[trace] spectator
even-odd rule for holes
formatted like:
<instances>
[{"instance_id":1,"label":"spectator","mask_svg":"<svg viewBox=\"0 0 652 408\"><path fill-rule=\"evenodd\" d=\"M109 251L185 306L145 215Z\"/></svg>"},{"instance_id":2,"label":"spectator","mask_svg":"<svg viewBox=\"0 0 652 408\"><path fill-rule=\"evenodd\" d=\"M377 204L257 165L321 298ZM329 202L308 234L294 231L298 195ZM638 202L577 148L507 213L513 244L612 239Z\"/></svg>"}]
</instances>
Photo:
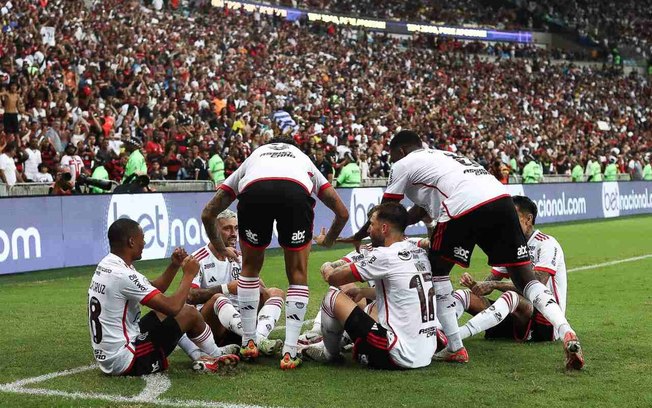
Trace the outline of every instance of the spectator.
<instances>
[{"instance_id":1,"label":"spectator","mask_svg":"<svg viewBox=\"0 0 652 408\"><path fill-rule=\"evenodd\" d=\"M333 167L325 157L324 153L324 149L320 147L315 150L314 162L316 167L320 172L328 181L331 185L333 181Z\"/></svg>"},{"instance_id":2,"label":"spectator","mask_svg":"<svg viewBox=\"0 0 652 408\"><path fill-rule=\"evenodd\" d=\"M142 147L142 141L135 136L133 136L125 140L125 149L129 156L125 169L123 183L124 183L127 178L133 175L147 175L147 167L145 159L140 150Z\"/></svg>"},{"instance_id":3,"label":"spectator","mask_svg":"<svg viewBox=\"0 0 652 408\"><path fill-rule=\"evenodd\" d=\"M609 164L605 167L604 174L604 181L617 181L618 179L618 168L617 163L616 165L617 160L615 157L611 156L609 159Z\"/></svg>"},{"instance_id":4,"label":"spectator","mask_svg":"<svg viewBox=\"0 0 652 408\"><path fill-rule=\"evenodd\" d=\"M70 181L73 186L81 173L84 166L83 162L80 156L76 154L77 150L76 146L70 142L65 149L65 155L61 159L60 163L61 167L65 167L69 169L69 173L71 177Z\"/></svg>"},{"instance_id":5,"label":"spectator","mask_svg":"<svg viewBox=\"0 0 652 408\"><path fill-rule=\"evenodd\" d=\"M360 170L361 178L361 180L365 180L369 178L369 164L368 162L366 153L362 152L359 155L358 165Z\"/></svg>"},{"instance_id":6,"label":"spectator","mask_svg":"<svg viewBox=\"0 0 652 408\"><path fill-rule=\"evenodd\" d=\"M169 180L176 180L179 172L182 166L182 162L177 151L178 147L176 142L172 141L167 143L165 154L164 152L163 164L167 169L167 174L166 178Z\"/></svg>"},{"instance_id":7,"label":"spectator","mask_svg":"<svg viewBox=\"0 0 652 408\"><path fill-rule=\"evenodd\" d=\"M13 82L9 84L9 90L3 90L0 94L0 100L2 103L4 111L3 118L4 131L10 135L14 135L18 134L19 128L19 123L18 118L20 111L24 110L24 105L16 83Z\"/></svg>"},{"instance_id":8,"label":"spectator","mask_svg":"<svg viewBox=\"0 0 652 408\"><path fill-rule=\"evenodd\" d=\"M628 164L628 171L631 177L631 180L643 180L643 166L641 162L639 154L635 153L631 159ZM605 172L606 174L606 169Z\"/></svg>"},{"instance_id":9,"label":"spectator","mask_svg":"<svg viewBox=\"0 0 652 408\"><path fill-rule=\"evenodd\" d=\"M493 162L490 173L499 180L503 184L509 184L509 176L510 172L508 167L499 159L497 159Z\"/></svg>"},{"instance_id":10,"label":"spectator","mask_svg":"<svg viewBox=\"0 0 652 408\"><path fill-rule=\"evenodd\" d=\"M337 179L337 186L344 188L351 188L360 187L361 183L361 174L360 169L354 156L350 153L346 153L344 160L345 163Z\"/></svg>"},{"instance_id":11,"label":"spectator","mask_svg":"<svg viewBox=\"0 0 652 408\"><path fill-rule=\"evenodd\" d=\"M211 180L209 170L208 164L209 158L209 154L208 150L204 149L197 155L193 161L193 166L194 180Z\"/></svg>"},{"instance_id":12,"label":"spectator","mask_svg":"<svg viewBox=\"0 0 652 408\"><path fill-rule=\"evenodd\" d=\"M165 180L165 177L161 168L160 164L158 160L154 160L151 165L151 168L148 175L150 180Z\"/></svg>"},{"instance_id":13,"label":"spectator","mask_svg":"<svg viewBox=\"0 0 652 408\"><path fill-rule=\"evenodd\" d=\"M30 139L28 148L23 151L27 157L27 158L24 164L24 172L26 181L35 181L39 172L40 174L39 166L42 162L41 152L38 146L38 139L34 137Z\"/></svg>"},{"instance_id":14,"label":"spectator","mask_svg":"<svg viewBox=\"0 0 652 408\"><path fill-rule=\"evenodd\" d=\"M17 172L16 166L14 161L14 157L16 157L17 152L17 148L16 144L12 142L8 144L4 148L4 152L0 156L0 181L4 182L8 187L12 187L18 182L23 182L21 174Z\"/></svg>"},{"instance_id":15,"label":"spectator","mask_svg":"<svg viewBox=\"0 0 652 408\"><path fill-rule=\"evenodd\" d=\"M591 162L590 167L590 176L588 180L586 181L597 182L602 182L603 180L601 165L598 157L594 157Z\"/></svg>"},{"instance_id":16,"label":"spectator","mask_svg":"<svg viewBox=\"0 0 652 408\"><path fill-rule=\"evenodd\" d=\"M49 173L49 169L45 163L40 163L38 166L38 170L37 174L35 174L33 179L32 180L33 182L44 183L53 183L53 178L51 174Z\"/></svg>"}]
</instances>

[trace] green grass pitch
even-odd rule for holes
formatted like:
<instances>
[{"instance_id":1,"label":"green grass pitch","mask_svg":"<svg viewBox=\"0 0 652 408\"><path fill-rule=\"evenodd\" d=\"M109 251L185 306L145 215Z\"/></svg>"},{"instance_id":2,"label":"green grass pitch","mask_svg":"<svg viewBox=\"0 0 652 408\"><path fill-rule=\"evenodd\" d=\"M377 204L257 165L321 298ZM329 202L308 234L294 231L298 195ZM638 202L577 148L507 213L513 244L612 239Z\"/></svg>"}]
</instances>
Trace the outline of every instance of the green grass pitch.
<instances>
[{"instance_id":1,"label":"green grass pitch","mask_svg":"<svg viewBox=\"0 0 652 408\"><path fill-rule=\"evenodd\" d=\"M236 373L229 375L196 374L191 372L189 359L179 349L171 355L171 367L166 376L172 385L158 398L184 406L190 400L219 402L242 408L251 405L287 407L469 407L485 406L506 407L651 407L652 401L652 256L629 262L569 272L568 317L583 342L587 364L583 373L565 373L561 344L521 344L485 341L481 336L465 341L472 361L466 366L433 363L429 368L403 372L368 371L349 360L342 366L326 366L310 362L294 372L280 372L277 359L262 359L254 364L241 364ZM0 384L88 365L93 362L87 324L86 293L93 267L82 267L0 277ZM564 248L568 269L652 254L652 216L541 227L543 231L556 237ZM110 378L93 369L81 373L54 378L29 387L79 394L77 399L54 395L15 394L0 390L0 407L114 407L121 406L138 407L161 406L161 402L119 401L142 392L146 380L139 378ZM346 246L328 250L314 250L310 260L311 301L307 318L314 317L327 286L320 278L318 268L324 261L337 259L349 250ZM262 276L267 284L286 288L282 256L273 249L268 254ZM470 271L478 280L487 275L486 257L477 248ZM156 276L166 265L165 261L137 262L137 268L150 277ZM93 393L116 395L116 401L87 399ZM461 269L455 268L452 282L457 282ZM284 336L283 331L274 331L273 336Z\"/></svg>"}]
</instances>

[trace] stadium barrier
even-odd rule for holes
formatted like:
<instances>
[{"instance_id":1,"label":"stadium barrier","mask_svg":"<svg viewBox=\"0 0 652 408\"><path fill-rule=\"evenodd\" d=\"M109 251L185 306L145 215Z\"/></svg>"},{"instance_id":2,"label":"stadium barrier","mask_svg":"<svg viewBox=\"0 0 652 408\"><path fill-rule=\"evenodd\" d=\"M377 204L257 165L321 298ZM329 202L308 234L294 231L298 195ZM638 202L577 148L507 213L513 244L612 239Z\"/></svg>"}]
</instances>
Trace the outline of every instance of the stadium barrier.
<instances>
[{"instance_id":1,"label":"stadium barrier","mask_svg":"<svg viewBox=\"0 0 652 408\"><path fill-rule=\"evenodd\" d=\"M190 252L199 248L208 241L199 216L204 206L212 196L213 192L192 192L188 193L165 193L67 196L11 197L0 199L0 274L4 274L73 266L96 264L108 252L107 227L118 218L127 217L139 221L144 231L146 244L142 259L159 259L169 257L176 246L183 246ZM630 215L652 213L652 182L633 181L597 183L507 185L512 195L526 195L535 201L539 211L538 224L608 218ZM348 236L364 225L369 210L382 200L383 187L368 188L337 189L350 212L350 219L341 235ZM315 211L314 231L330 226L333 215L324 205L318 202ZM423 222L407 228L408 235L424 234L427 230ZM277 247L276 234L270 247ZM406 199L403 204L412 205Z\"/></svg>"}]
</instances>

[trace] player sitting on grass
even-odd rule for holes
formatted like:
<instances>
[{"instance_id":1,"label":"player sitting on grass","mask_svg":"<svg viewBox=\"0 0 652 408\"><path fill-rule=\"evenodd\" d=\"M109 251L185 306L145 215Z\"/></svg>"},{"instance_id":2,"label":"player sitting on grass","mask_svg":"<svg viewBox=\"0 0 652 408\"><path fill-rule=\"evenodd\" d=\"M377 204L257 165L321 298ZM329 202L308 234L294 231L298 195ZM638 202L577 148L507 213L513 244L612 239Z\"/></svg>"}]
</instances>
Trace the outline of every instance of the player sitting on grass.
<instances>
[{"instance_id":1,"label":"player sitting on grass","mask_svg":"<svg viewBox=\"0 0 652 408\"><path fill-rule=\"evenodd\" d=\"M187 303L197 305L206 322L210 325L215 339L218 345L237 344L238 350L241 343L242 329L241 318L237 301L238 279L241 269L241 260L231 261L225 257L217 255L211 243L194 252L193 256L200 262L200 269L192 284ZM257 318L256 343L261 353L267 355L273 355L279 352L283 344L282 340L269 340L267 337L274 327L281 314L284 301L284 292L277 288L265 288L261 281L260 294L260 308ZM223 241L228 247L235 248L238 237L238 224L237 215L232 211L227 209L217 216L217 226ZM202 352L184 335L179 344L194 361Z\"/></svg>"},{"instance_id":2,"label":"player sitting on grass","mask_svg":"<svg viewBox=\"0 0 652 408\"><path fill-rule=\"evenodd\" d=\"M554 328L533 306L531 302L517 294L517 290L511 281L501 282L503 278L509 277L504 267L493 267L490 274L485 281L476 283L467 272L461 277L461 284L470 289L456 290L454 295L457 299L456 310L458 319L465 311L475 316L459 329L462 339L472 336L484 331L486 339L505 338L520 341L552 341L560 339L560 335ZM567 276L563 250L555 238L545 234L534 228L537 215L537 205L525 196L513 196L513 201L515 205L522 230L526 238L535 276L541 282L553 293L556 301L564 313L566 308ZM485 297L494 290L505 292L494 303Z\"/></svg>"},{"instance_id":3,"label":"player sitting on grass","mask_svg":"<svg viewBox=\"0 0 652 408\"><path fill-rule=\"evenodd\" d=\"M416 368L429 365L436 346L435 306L431 272L426 251L405 240L404 232L408 221L408 213L400 203L385 203L377 206L371 211L368 232L374 249L357 261L333 268L327 263L321 270L324 280L331 285L322 303L322 332L324 336L324 346L313 345L304 349L304 355L317 361L334 361L340 359L340 342L345 329L354 343L353 356L358 361L372 368L387 369ZM377 321L368 314L350 298L342 293L337 287L357 281L371 281L375 281L376 287L360 289L360 296L377 300Z\"/></svg>"},{"instance_id":4,"label":"player sitting on grass","mask_svg":"<svg viewBox=\"0 0 652 408\"><path fill-rule=\"evenodd\" d=\"M193 367L198 370L217 371L222 367L236 365L240 359L216 345L209 327L195 308L185 303L193 279L199 270L199 264L195 258L187 255L183 249L177 247L172 256L172 261L163 274L151 282L134 268L133 262L141 258L145 243L143 230L138 223L129 219L118 219L109 227L108 234L110 253L101 260L94 273L88 291L89 325L94 356L103 372L112 375L130 375L137 376L162 371L168 367L167 357L174 349L184 332L207 357L195 362ZM180 267L184 271L179 287L173 295L167 296L163 294L169 287ZM140 304L153 310L141 318Z\"/></svg>"}]
</instances>

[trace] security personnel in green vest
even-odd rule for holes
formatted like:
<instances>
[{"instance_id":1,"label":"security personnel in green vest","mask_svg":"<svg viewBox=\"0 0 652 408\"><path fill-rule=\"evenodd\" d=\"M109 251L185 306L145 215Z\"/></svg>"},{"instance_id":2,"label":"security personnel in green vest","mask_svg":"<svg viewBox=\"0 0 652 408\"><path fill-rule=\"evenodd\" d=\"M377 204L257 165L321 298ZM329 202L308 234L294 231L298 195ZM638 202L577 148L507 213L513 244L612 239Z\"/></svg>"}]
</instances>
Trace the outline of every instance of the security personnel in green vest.
<instances>
[{"instance_id":1,"label":"security personnel in green vest","mask_svg":"<svg viewBox=\"0 0 652 408\"><path fill-rule=\"evenodd\" d=\"M355 158L348 152L345 156L345 161L347 162L341 170L340 174L337 179L337 187L351 188L360 187L361 183L361 173L360 168L356 162Z\"/></svg>"},{"instance_id":2,"label":"security personnel in green vest","mask_svg":"<svg viewBox=\"0 0 652 408\"><path fill-rule=\"evenodd\" d=\"M644 157L644 162L647 164L644 166L643 173L643 180L650 181L652 181L652 167L651 162L650 164L652 154L651 153L647 153Z\"/></svg>"},{"instance_id":3,"label":"security personnel in green vest","mask_svg":"<svg viewBox=\"0 0 652 408\"><path fill-rule=\"evenodd\" d=\"M144 157L140 150L142 147L142 142L139 137L132 136L124 141L126 151L130 154L127 162L123 179L123 183L131 174L142 175L147 175L148 172L146 162Z\"/></svg>"},{"instance_id":4,"label":"security personnel in green vest","mask_svg":"<svg viewBox=\"0 0 652 408\"><path fill-rule=\"evenodd\" d=\"M104 163L102 158L97 155L94 162L95 166L91 178L95 179L104 180L109 180L109 174L105 167L104 168ZM90 190L92 194L98 194L105 193L106 191L97 187L91 187Z\"/></svg>"},{"instance_id":5,"label":"security personnel in green vest","mask_svg":"<svg viewBox=\"0 0 652 408\"><path fill-rule=\"evenodd\" d=\"M224 168L224 162L216 149L214 153L210 159L208 163L210 173L213 181L216 186L220 184L224 181L225 177Z\"/></svg>"},{"instance_id":6,"label":"security personnel in green vest","mask_svg":"<svg viewBox=\"0 0 652 408\"><path fill-rule=\"evenodd\" d=\"M601 165L598 157L596 155L592 160L590 170L589 180L587 181L596 182L602 182L603 180Z\"/></svg>"},{"instance_id":7,"label":"security personnel in green vest","mask_svg":"<svg viewBox=\"0 0 652 408\"><path fill-rule=\"evenodd\" d=\"M578 159L574 157L571 161L572 168L571 177L573 182L580 182L584 181L584 170Z\"/></svg>"},{"instance_id":8,"label":"security personnel in green vest","mask_svg":"<svg viewBox=\"0 0 652 408\"><path fill-rule=\"evenodd\" d=\"M604 181L617 181L618 179L618 168L616 164L617 159L615 157L611 156L609 159L609 164L605 167L604 176Z\"/></svg>"},{"instance_id":9,"label":"security personnel in green vest","mask_svg":"<svg viewBox=\"0 0 652 408\"><path fill-rule=\"evenodd\" d=\"M528 155L527 158L529 161L523 169L523 183L527 184L538 183L542 182L543 175L543 171L542 167L532 155Z\"/></svg>"}]
</instances>

